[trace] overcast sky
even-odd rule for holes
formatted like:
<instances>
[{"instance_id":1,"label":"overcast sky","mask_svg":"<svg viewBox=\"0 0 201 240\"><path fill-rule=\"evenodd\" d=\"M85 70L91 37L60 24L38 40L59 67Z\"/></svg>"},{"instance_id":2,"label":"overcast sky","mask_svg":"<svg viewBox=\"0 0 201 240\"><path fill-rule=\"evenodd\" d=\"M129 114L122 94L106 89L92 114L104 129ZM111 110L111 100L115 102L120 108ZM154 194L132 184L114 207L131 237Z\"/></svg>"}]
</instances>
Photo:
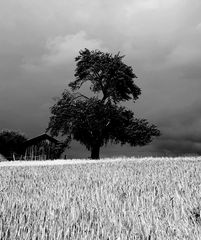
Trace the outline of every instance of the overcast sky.
<instances>
[{"instance_id":1,"label":"overcast sky","mask_svg":"<svg viewBox=\"0 0 201 240\"><path fill-rule=\"evenodd\" d=\"M159 139L154 141L147 147L137 148L110 146L102 151L102 156L144 154L154 155L159 154L175 154L196 153L201 154L201 23L201 4L200 0L69 0L0 0L0 129L5 129L21 130L30 138L38 135L44 132L48 124L49 118L49 107L55 102L51 99L56 96L60 96L62 92L73 79L75 64L74 59L78 54L79 50L84 48L97 49L114 53L120 52L124 57L125 63L133 67L135 73L138 77L136 83L142 90L142 95L135 104L129 102L127 106L136 112L136 116L148 119L152 123L156 124L163 134ZM89 155L79 145L74 143L69 153L72 157Z\"/></svg>"}]
</instances>

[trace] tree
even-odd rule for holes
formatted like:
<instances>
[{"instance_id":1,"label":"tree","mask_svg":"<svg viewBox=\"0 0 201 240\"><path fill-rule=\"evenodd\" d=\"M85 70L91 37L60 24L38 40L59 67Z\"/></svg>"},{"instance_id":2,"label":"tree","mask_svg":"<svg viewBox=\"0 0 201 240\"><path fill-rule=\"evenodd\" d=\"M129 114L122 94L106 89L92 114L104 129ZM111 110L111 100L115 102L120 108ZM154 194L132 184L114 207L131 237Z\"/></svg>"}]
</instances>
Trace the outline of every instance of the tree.
<instances>
[{"instance_id":1,"label":"tree","mask_svg":"<svg viewBox=\"0 0 201 240\"><path fill-rule=\"evenodd\" d=\"M23 150L22 145L27 139L23 134L17 131L7 130L2 130L0 133L0 153L8 159L13 159L13 155L19 156L19 155L23 154Z\"/></svg>"},{"instance_id":2,"label":"tree","mask_svg":"<svg viewBox=\"0 0 201 240\"><path fill-rule=\"evenodd\" d=\"M134 84L133 78L137 78L133 71L131 67L123 63L122 60L124 56L120 56L119 53L114 56L111 54L98 51L90 51L86 48L84 51L80 51L80 55L74 59L77 63L77 67L75 73L76 80L70 83L69 85L73 91L77 90L81 87L84 82L90 81L91 85L90 89L95 93L102 93L102 103L109 100L115 103L122 101L131 100L131 99L136 100L141 93L141 89Z\"/></svg>"},{"instance_id":3,"label":"tree","mask_svg":"<svg viewBox=\"0 0 201 240\"><path fill-rule=\"evenodd\" d=\"M110 141L114 143L129 144L132 146L142 146L151 142L153 138L160 135L160 132L155 125L151 125L144 119L138 119L134 117L134 113L126 108L119 105L121 101L133 100L135 102L141 93L140 88L136 86L133 80L136 76L133 72L132 68L123 63L123 57L118 54L114 55L96 50L92 51L86 49L79 52L79 56L74 60L76 61L75 80L68 85L72 91L64 90L62 97L58 99L56 104L51 107L51 114L49 125L47 129L54 136L58 136L59 134L66 135L71 139L74 139L85 145L87 149L91 151L91 159L99 159L100 148L105 145ZM90 88L96 96L90 98L78 92L82 85L89 80L91 84Z\"/></svg>"},{"instance_id":4,"label":"tree","mask_svg":"<svg viewBox=\"0 0 201 240\"><path fill-rule=\"evenodd\" d=\"M50 152L50 156L54 159L59 159L61 155L65 150L67 148L69 148L69 140L68 137L65 141L61 141L56 144L54 148L51 148Z\"/></svg>"}]
</instances>

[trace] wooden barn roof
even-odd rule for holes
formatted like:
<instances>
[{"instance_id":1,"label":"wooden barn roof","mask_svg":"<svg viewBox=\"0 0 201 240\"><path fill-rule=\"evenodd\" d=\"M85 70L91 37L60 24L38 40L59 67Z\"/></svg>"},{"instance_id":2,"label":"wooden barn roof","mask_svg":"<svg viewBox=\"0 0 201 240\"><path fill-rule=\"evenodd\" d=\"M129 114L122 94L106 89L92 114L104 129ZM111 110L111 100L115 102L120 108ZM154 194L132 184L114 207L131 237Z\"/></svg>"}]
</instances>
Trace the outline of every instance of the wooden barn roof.
<instances>
[{"instance_id":1,"label":"wooden barn roof","mask_svg":"<svg viewBox=\"0 0 201 240\"><path fill-rule=\"evenodd\" d=\"M33 138L26 141L25 141L23 145L27 146L35 144L43 140L48 140L54 143L59 143L59 141L45 133L46 134L43 134Z\"/></svg>"}]
</instances>

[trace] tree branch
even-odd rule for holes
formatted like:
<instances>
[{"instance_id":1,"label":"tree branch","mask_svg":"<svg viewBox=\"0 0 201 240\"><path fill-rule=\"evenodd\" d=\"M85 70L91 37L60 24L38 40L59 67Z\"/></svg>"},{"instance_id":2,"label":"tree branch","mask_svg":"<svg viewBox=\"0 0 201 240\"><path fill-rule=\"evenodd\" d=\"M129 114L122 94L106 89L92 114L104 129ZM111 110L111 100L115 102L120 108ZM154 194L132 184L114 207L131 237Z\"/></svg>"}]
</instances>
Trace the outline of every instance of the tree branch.
<instances>
[{"instance_id":1,"label":"tree branch","mask_svg":"<svg viewBox=\"0 0 201 240\"><path fill-rule=\"evenodd\" d=\"M88 101L90 98L78 92L79 93L76 93L80 95L74 97L73 100L74 100L81 97L86 98Z\"/></svg>"}]
</instances>

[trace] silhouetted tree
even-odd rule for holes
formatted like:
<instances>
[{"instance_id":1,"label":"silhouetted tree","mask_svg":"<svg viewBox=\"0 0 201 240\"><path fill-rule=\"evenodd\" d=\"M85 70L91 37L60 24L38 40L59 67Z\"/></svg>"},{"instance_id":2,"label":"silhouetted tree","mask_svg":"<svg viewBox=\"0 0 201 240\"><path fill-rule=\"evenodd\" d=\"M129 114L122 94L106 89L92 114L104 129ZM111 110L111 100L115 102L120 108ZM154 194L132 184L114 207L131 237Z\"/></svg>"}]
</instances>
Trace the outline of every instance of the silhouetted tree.
<instances>
[{"instance_id":1,"label":"silhouetted tree","mask_svg":"<svg viewBox=\"0 0 201 240\"><path fill-rule=\"evenodd\" d=\"M114 56L108 53L104 53L98 50L92 51L86 49L79 52L79 56L74 60L77 62L76 66L75 75L76 79L68 85L73 92L65 90L62 95L55 105L51 107L51 115L48 129L53 136L58 136L60 133L78 141L86 146L87 149L91 151L91 159L99 159L100 147L107 144L110 141L116 143L124 144L128 143L132 146L142 146L150 143L155 136L159 136L160 132L155 125L151 125L144 119L140 119L134 118L134 113L126 108L118 105L122 101L132 100L135 101L141 93L140 88L136 86L133 80L136 76L133 72L132 68L122 62L123 57L118 54ZM90 88L96 95L93 97L89 98L76 91L88 80L91 84Z\"/></svg>"},{"instance_id":2,"label":"silhouetted tree","mask_svg":"<svg viewBox=\"0 0 201 240\"><path fill-rule=\"evenodd\" d=\"M2 130L0 133L0 153L8 159L13 159L13 154L16 154L14 155L18 156L24 153L22 152L24 151L22 145L27 139L23 134L17 131L7 130Z\"/></svg>"},{"instance_id":3,"label":"silhouetted tree","mask_svg":"<svg viewBox=\"0 0 201 240\"><path fill-rule=\"evenodd\" d=\"M62 153L64 152L66 148L69 148L69 138L66 139L66 140L58 142L55 147L51 149L51 155L54 156L54 159L60 158Z\"/></svg>"}]
</instances>

